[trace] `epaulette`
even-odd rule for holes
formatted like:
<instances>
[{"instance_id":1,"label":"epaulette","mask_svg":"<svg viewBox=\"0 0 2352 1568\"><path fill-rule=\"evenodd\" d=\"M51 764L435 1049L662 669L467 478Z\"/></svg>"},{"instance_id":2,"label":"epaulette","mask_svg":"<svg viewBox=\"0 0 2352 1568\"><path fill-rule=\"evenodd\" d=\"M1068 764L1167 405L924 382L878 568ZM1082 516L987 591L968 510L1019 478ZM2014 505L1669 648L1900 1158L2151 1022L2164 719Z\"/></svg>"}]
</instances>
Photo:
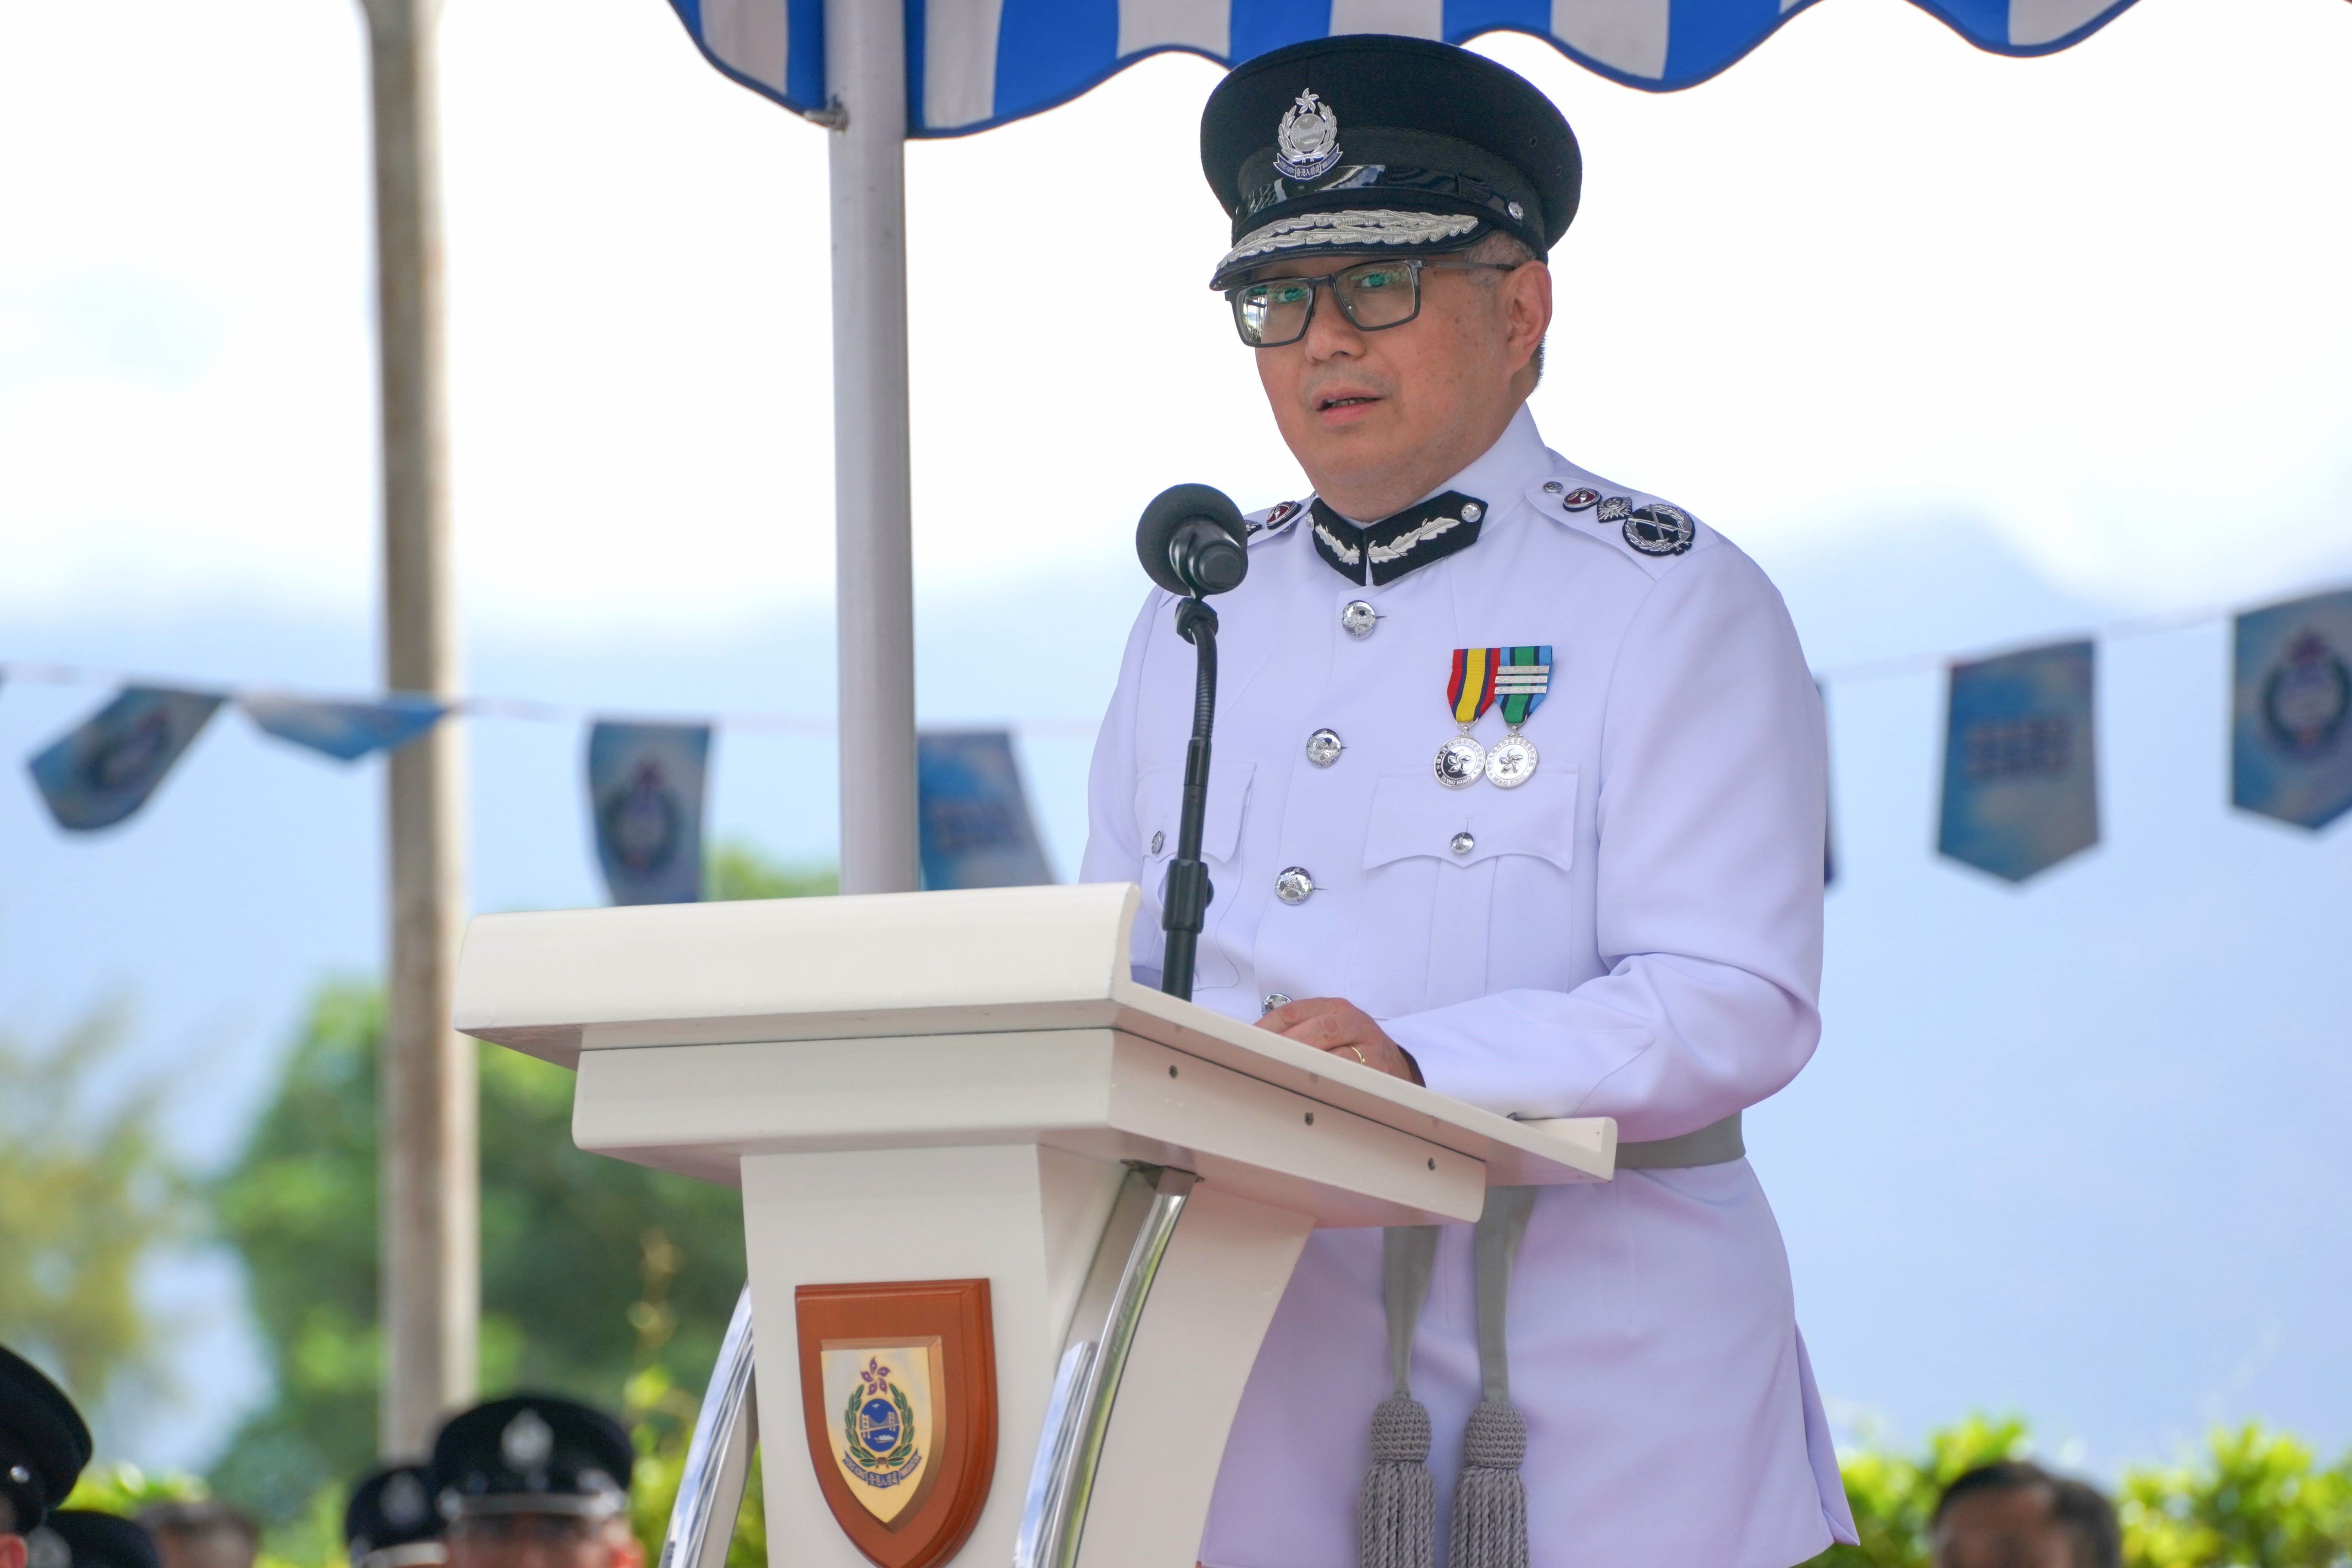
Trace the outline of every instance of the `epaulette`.
<instances>
[{"instance_id":1,"label":"epaulette","mask_svg":"<svg viewBox=\"0 0 2352 1568\"><path fill-rule=\"evenodd\" d=\"M1246 544L1254 545L1286 531L1307 512L1309 500L1291 500L1244 515Z\"/></svg>"},{"instance_id":2,"label":"epaulette","mask_svg":"<svg viewBox=\"0 0 2352 1568\"><path fill-rule=\"evenodd\" d=\"M1605 543L1640 564L1654 578L1668 569L1675 560L1711 539L1714 535L1684 509L1639 492L1612 492L1612 489L1567 476L1549 479L1527 491L1528 502L1540 512L1584 535Z\"/></svg>"}]
</instances>

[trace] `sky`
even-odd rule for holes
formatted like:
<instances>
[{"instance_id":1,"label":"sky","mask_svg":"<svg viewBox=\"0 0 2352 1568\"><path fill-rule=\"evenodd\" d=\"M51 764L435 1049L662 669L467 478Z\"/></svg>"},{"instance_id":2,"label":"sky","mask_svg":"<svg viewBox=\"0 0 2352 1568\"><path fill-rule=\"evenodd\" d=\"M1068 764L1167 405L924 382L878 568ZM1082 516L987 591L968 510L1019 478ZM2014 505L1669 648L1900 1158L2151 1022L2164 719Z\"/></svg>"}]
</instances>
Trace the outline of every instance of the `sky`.
<instances>
[{"instance_id":1,"label":"sky","mask_svg":"<svg viewBox=\"0 0 2352 1568\"><path fill-rule=\"evenodd\" d=\"M2084 47L2038 61L1988 57L1900 0L1824 0L1715 82L1664 97L1613 86L1522 37L1481 44L1552 94L1585 147L1584 207L1555 259L1561 307L1535 411L1552 446L1720 526L1774 574L1830 690L1840 857L1817 1061L1749 1122L1756 1160L1787 1233L1809 1344L1844 1429L1907 1439L1977 1406L2032 1415L2054 1454L2096 1469L2166 1456L2212 1421L2264 1415L2337 1449L2352 1440L2352 1378L2336 1323L2352 1278L2338 1216L2347 1181L2347 841L2233 815L2226 805L2226 633L2218 619L2102 644L2103 846L2015 889L1932 855L1941 657L2352 581L2352 216L2342 200L2352 8L2293 0L2143 0ZM716 828L793 858L833 853L831 448L824 134L715 76L658 0L447 0L442 26L453 480L459 602L472 689L603 712L783 715L799 728L721 727L710 807ZM108 8L0 7L0 659L334 691L376 681L372 283L363 44L356 7L270 0L215 11L132 0ZM1142 584L1129 542L1142 501L1171 481L1207 479L1253 507L1305 492L1205 279L1227 232L1193 154L1211 64L1169 55L1035 121L908 150L919 709L926 722L1014 724L1049 854L1067 876L1083 845L1086 750ZM0 788L0 1031L44 1040L109 998L129 1002L138 1070L172 1075L175 1139L201 1163L236 1150L312 984L381 962L380 773L291 752L224 714L138 819L86 839L50 827L23 774ZM575 721L470 726L471 894L478 910L596 903ZM265 1382L227 1260L199 1252L157 1273L180 1389L117 1415L110 1441L150 1462L199 1463ZM104 699L108 683L0 685L0 756L27 756ZM1047 279L1097 313L1066 332L1019 307ZM1838 673L1916 654L1896 674Z\"/></svg>"}]
</instances>

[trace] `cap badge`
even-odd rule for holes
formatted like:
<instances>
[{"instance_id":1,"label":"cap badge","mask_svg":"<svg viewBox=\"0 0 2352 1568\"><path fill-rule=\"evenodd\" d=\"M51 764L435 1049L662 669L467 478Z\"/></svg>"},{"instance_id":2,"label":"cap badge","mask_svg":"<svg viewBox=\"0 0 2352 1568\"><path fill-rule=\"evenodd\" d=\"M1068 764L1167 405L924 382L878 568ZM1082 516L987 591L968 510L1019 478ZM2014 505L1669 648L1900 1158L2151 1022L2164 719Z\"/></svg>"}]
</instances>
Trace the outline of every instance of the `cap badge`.
<instances>
[{"instance_id":1,"label":"cap badge","mask_svg":"<svg viewBox=\"0 0 2352 1568\"><path fill-rule=\"evenodd\" d=\"M1275 169L1286 179L1311 180L1323 174L1337 163L1342 154L1338 143L1339 127L1336 116L1329 106L1320 101L1312 89L1303 91L1279 122Z\"/></svg>"},{"instance_id":2,"label":"cap badge","mask_svg":"<svg viewBox=\"0 0 2352 1568\"><path fill-rule=\"evenodd\" d=\"M380 1507L386 1521L397 1528L405 1530L421 1523L427 1518L430 1503L424 1488L415 1476L406 1472L394 1474L384 1488L380 1500Z\"/></svg>"},{"instance_id":3,"label":"cap badge","mask_svg":"<svg viewBox=\"0 0 2352 1568\"><path fill-rule=\"evenodd\" d=\"M547 1421L533 1409L525 1407L509 1422L500 1436L500 1453L509 1468L520 1470L532 1469L544 1463L551 1450L553 1434Z\"/></svg>"}]
</instances>

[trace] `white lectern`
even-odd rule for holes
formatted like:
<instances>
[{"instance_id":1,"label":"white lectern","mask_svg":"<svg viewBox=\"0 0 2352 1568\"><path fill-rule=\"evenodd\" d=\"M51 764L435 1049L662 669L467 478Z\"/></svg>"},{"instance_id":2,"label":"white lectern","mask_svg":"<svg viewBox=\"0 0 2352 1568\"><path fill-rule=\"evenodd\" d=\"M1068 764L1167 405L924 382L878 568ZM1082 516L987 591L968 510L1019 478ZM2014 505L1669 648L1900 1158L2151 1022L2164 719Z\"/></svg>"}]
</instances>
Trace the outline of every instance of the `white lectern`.
<instances>
[{"instance_id":1,"label":"white lectern","mask_svg":"<svg viewBox=\"0 0 2352 1568\"><path fill-rule=\"evenodd\" d=\"M573 1134L581 1148L742 1188L769 1527L776 1568L920 1568L955 1557L997 1568L1192 1568L1227 1431L1264 1332L1311 1227L1475 1221L1486 1186L1607 1180L1615 1158L1612 1121L1513 1121L1134 984L1128 967L1138 889L1118 884L492 915L472 922L457 991L459 1029L578 1069Z\"/></svg>"}]
</instances>

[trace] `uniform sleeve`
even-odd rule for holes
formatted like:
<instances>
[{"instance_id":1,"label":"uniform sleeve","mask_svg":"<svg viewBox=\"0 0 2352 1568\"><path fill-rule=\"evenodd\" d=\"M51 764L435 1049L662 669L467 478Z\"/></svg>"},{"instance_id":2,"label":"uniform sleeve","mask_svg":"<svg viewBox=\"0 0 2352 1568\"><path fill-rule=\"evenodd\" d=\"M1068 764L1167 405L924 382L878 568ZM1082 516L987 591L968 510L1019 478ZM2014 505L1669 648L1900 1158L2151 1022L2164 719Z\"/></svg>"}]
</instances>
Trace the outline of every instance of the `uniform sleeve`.
<instances>
[{"instance_id":1,"label":"uniform sleeve","mask_svg":"<svg viewBox=\"0 0 2352 1568\"><path fill-rule=\"evenodd\" d=\"M1651 587L1618 652L1606 697L1597 798L1596 939L1608 973L1570 991L1515 990L1384 1021L1388 1033L1418 1059L1429 1086L1489 1110L1528 1117L1613 1115L1626 1141L1668 1138L1703 1127L1775 1093L1807 1062L1818 1040L1827 757L1821 702L1784 605L1762 572L1737 550L1722 546L1686 558Z\"/></svg>"},{"instance_id":2,"label":"uniform sleeve","mask_svg":"<svg viewBox=\"0 0 2352 1568\"><path fill-rule=\"evenodd\" d=\"M1146 650L1166 595L1156 590L1149 595L1129 633L1116 686L1098 731L1090 764L1088 785L1088 832L1078 879L1081 883L1139 881L1143 864L1135 801L1137 774L1136 716ZM1157 988L1160 976L1156 963L1148 969L1139 962L1132 972L1136 982ZM1139 933L1145 922L1139 910L1136 948L1139 952L1146 946Z\"/></svg>"}]
</instances>

